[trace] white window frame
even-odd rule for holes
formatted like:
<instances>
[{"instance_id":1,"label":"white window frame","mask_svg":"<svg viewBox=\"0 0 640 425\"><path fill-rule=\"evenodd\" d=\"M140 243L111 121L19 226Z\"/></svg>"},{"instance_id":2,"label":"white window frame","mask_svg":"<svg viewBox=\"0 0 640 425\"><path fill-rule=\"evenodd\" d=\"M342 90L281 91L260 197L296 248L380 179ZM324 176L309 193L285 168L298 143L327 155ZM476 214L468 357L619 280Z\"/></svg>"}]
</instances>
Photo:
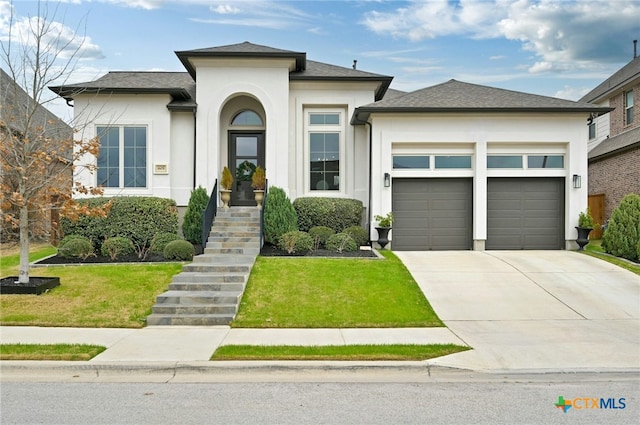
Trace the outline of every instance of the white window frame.
<instances>
[{"instance_id":1,"label":"white window frame","mask_svg":"<svg viewBox=\"0 0 640 425\"><path fill-rule=\"evenodd\" d=\"M346 171L345 167L346 155L346 132L345 128L346 122L346 108L334 107L336 108L304 108L304 159L305 163L304 170L304 193L309 195L326 196L340 194L344 195L346 192L345 183L346 185L345 175ZM339 133L339 190L325 190L313 189L310 187L311 179L311 133ZM338 114L340 122L336 125L332 124L310 124L310 118L312 114Z\"/></svg>"},{"instance_id":2,"label":"white window frame","mask_svg":"<svg viewBox=\"0 0 640 425\"><path fill-rule=\"evenodd\" d=\"M99 128L118 128L119 132L119 187L103 187L105 194L110 195L126 192L126 193L149 194L151 175L151 158L150 127L149 123L120 123L116 124L95 124L95 133L96 137L100 136ZM146 158L145 165L146 171L145 186L135 187L124 187L124 155L125 151L124 146L124 129L132 127L144 127L146 134ZM99 185L98 178L98 171L96 170L94 177L95 185ZM98 159L96 156L96 166Z\"/></svg>"},{"instance_id":3,"label":"white window frame","mask_svg":"<svg viewBox=\"0 0 640 425\"><path fill-rule=\"evenodd\" d=\"M634 93L633 89L623 92L624 100L624 124L629 125L633 124L634 118ZM630 96L631 102L628 102Z\"/></svg>"}]
</instances>

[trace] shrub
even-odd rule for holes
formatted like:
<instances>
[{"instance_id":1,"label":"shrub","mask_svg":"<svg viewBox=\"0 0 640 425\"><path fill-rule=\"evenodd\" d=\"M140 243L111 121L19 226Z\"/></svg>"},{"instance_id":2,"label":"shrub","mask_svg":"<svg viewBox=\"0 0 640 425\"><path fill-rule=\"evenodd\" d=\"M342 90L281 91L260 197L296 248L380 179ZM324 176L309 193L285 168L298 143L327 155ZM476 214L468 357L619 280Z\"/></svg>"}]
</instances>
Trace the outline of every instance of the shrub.
<instances>
[{"instance_id":1,"label":"shrub","mask_svg":"<svg viewBox=\"0 0 640 425\"><path fill-rule=\"evenodd\" d=\"M180 238L177 234L173 233L159 233L154 236L151 242L149 250L151 254L159 255L163 255L164 249L168 243L175 240L179 240Z\"/></svg>"},{"instance_id":2,"label":"shrub","mask_svg":"<svg viewBox=\"0 0 640 425\"><path fill-rule=\"evenodd\" d=\"M58 253L61 257L68 258L79 258L85 260L89 257L94 255L94 249L93 245L89 239L85 237L77 237L67 241L64 245L59 247Z\"/></svg>"},{"instance_id":3,"label":"shrub","mask_svg":"<svg viewBox=\"0 0 640 425\"><path fill-rule=\"evenodd\" d=\"M324 226L313 226L308 232L312 239L314 243L314 249L318 249L325 246L327 239L334 234L336 234L334 230L328 227Z\"/></svg>"},{"instance_id":4,"label":"shrub","mask_svg":"<svg viewBox=\"0 0 640 425\"><path fill-rule=\"evenodd\" d=\"M257 166L252 176L252 187L256 190L264 190L266 185L266 178L265 171L261 166Z\"/></svg>"},{"instance_id":5,"label":"shrub","mask_svg":"<svg viewBox=\"0 0 640 425\"><path fill-rule=\"evenodd\" d=\"M209 197L206 191L202 186L197 186L199 187L192 191L190 197L186 212L183 220L182 229L185 239L193 244L202 244L202 227L203 213L206 208L209 201Z\"/></svg>"},{"instance_id":6,"label":"shrub","mask_svg":"<svg viewBox=\"0 0 640 425\"><path fill-rule=\"evenodd\" d=\"M281 249L286 251L290 254L303 254L313 249L313 239L308 233L299 231L292 231L284 234L279 238L278 247Z\"/></svg>"},{"instance_id":7,"label":"shrub","mask_svg":"<svg viewBox=\"0 0 640 425\"><path fill-rule=\"evenodd\" d=\"M358 250L358 247L356 243L350 235L346 233L338 233L328 238L326 245L326 249L331 251L335 251L339 253L346 252L353 252Z\"/></svg>"},{"instance_id":8,"label":"shrub","mask_svg":"<svg viewBox=\"0 0 640 425\"><path fill-rule=\"evenodd\" d=\"M342 231L342 233L345 233L351 236L358 246L366 245L369 240L369 236L365 229L361 226L350 226Z\"/></svg>"},{"instance_id":9,"label":"shrub","mask_svg":"<svg viewBox=\"0 0 640 425\"><path fill-rule=\"evenodd\" d=\"M297 230L297 217L296 212L291 203L284 190L278 187L273 186L269 189L264 208L264 231L265 241L273 245L277 245L280 237L286 233Z\"/></svg>"},{"instance_id":10,"label":"shrub","mask_svg":"<svg viewBox=\"0 0 640 425\"><path fill-rule=\"evenodd\" d=\"M164 258L168 260L191 261L195 253L193 245L189 242L185 240L175 240L168 243L165 247L163 253Z\"/></svg>"},{"instance_id":11,"label":"shrub","mask_svg":"<svg viewBox=\"0 0 640 425\"><path fill-rule=\"evenodd\" d=\"M302 197L295 200L293 204L298 216L298 226L301 231L308 231L311 227L318 226L324 226L332 228L334 231L339 232L348 227L361 224L363 211L364 210L362 202L358 200L352 199L317 197Z\"/></svg>"},{"instance_id":12,"label":"shrub","mask_svg":"<svg viewBox=\"0 0 640 425\"><path fill-rule=\"evenodd\" d=\"M81 216L77 221L66 219L61 220L63 234L79 234L88 238L99 248L105 239L117 236L128 238L133 242L139 258L144 258L148 251L151 241L155 234L160 232L177 234L178 228L178 215L175 201L170 199L151 197L118 197L114 198L94 198L80 201L86 202L88 206L96 208L111 201L111 206L106 217Z\"/></svg>"},{"instance_id":13,"label":"shrub","mask_svg":"<svg viewBox=\"0 0 640 425\"><path fill-rule=\"evenodd\" d=\"M580 212L579 215L578 227L584 228L588 228L593 229L597 228L589 208L587 208L584 212Z\"/></svg>"},{"instance_id":14,"label":"shrub","mask_svg":"<svg viewBox=\"0 0 640 425\"><path fill-rule=\"evenodd\" d=\"M640 195L634 194L629 194L623 198L619 206L614 209L608 224L607 229L602 238L602 246L605 251L613 255L635 261L639 259L637 247L640 242Z\"/></svg>"},{"instance_id":15,"label":"shrub","mask_svg":"<svg viewBox=\"0 0 640 425\"><path fill-rule=\"evenodd\" d=\"M105 240L101 247L101 254L104 256L109 257L112 261L117 259L134 253L135 252L135 248L131 240L123 237L113 237Z\"/></svg>"},{"instance_id":16,"label":"shrub","mask_svg":"<svg viewBox=\"0 0 640 425\"><path fill-rule=\"evenodd\" d=\"M71 234L63 237L60 241L58 245L59 250L61 248L67 243L72 240L77 239L87 239L86 237L81 235L75 234Z\"/></svg>"}]
</instances>

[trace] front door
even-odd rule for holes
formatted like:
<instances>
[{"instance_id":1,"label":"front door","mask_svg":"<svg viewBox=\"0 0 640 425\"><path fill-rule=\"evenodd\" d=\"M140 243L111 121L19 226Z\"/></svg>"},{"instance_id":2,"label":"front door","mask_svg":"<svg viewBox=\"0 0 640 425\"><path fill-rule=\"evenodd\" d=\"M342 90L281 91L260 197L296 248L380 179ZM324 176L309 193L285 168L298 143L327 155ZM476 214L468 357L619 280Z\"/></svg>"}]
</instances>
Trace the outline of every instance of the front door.
<instances>
[{"instance_id":1,"label":"front door","mask_svg":"<svg viewBox=\"0 0 640 425\"><path fill-rule=\"evenodd\" d=\"M264 159L264 132L249 132L233 131L229 133L229 167L234 177L234 181L230 204L232 206L256 206L254 197L251 178L255 169L259 165L265 168Z\"/></svg>"}]
</instances>

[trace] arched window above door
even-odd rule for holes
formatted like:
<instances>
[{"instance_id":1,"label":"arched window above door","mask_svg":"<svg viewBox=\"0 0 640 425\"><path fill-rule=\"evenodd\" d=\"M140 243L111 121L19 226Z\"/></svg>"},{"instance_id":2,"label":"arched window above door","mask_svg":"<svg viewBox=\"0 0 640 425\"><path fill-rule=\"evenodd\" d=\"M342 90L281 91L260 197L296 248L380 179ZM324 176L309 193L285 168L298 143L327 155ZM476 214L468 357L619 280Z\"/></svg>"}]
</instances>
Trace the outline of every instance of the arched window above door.
<instances>
[{"instance_id":1,"label":"arched window above door","mask_svg":"<svg viewBox=\"0 0 640 425\"><path fill-rule=\"evenodd\" d=\"M263 121L261 117L255 112L251 110L244 110L235 115L232 120L231 123L232 126L263 126Z\"/></svg>"}]
</instances>

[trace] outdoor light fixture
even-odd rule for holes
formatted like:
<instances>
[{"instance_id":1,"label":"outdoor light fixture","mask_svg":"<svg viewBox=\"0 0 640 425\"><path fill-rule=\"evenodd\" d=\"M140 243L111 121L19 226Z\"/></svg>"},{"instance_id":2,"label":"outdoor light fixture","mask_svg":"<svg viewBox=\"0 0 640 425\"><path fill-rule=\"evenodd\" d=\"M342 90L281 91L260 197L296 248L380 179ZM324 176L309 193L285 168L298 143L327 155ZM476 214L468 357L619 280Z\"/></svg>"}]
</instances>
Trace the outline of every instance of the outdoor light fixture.
<instances>
[{"instance_id":1,"label":"outdoor light fixture","mask_svg":"<svg viewBox=\"0 0 640 425\"><path fill-rule=\"evenodd\" d=\"M384 187L390 187L390 174L388 173L384 173Z\"/></svg>"},{"instance_id":2,"label":"outdoor light fixture","mask_svg":"<svg viewBox=\"0 0 640 425\"><path fill-rule=\"evenodd\" d=\"M573 187L574 189L578 189L581 188L581 176L576 174L574 174L573 177Z\"/></svg>"}]
</instances>

